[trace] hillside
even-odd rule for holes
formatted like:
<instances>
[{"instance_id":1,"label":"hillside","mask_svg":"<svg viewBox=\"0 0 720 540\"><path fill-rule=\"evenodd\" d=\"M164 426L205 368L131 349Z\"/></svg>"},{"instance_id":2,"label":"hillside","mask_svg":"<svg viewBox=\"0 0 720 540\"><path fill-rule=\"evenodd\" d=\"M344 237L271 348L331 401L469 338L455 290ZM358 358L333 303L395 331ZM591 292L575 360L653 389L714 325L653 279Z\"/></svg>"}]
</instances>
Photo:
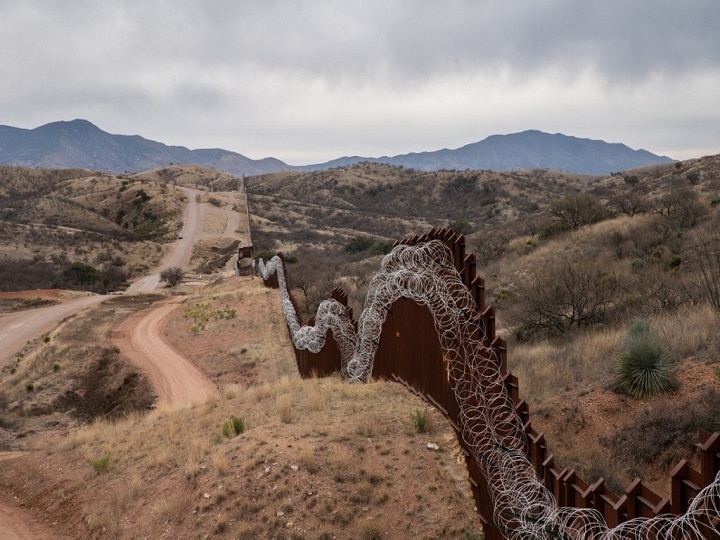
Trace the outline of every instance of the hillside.
<instances>
[{"instance_id":1,"label":"hillside","mask_svg":"<svg viewBox=\"0 0 720 540\"><path fill-rule=\"evenodd\" d=\"M109 134L86 120L53 122L30 130L0 125L0 163L24 167L65 168L79 168L97 170L118 174L143 171L176 164L195 164L214 168L237 175L262 173L287 168L287 164L272 158L254 160L235 152L218 149L203 149L193 150L180 146L170 146L135 135L130 136Z\"/></svg>"},{"instance_id":2,"label":"hillside","mask_svg":"<svg viewBox=\"0 0 720 540\"><path fill-rule=\"evenodd\" d=\"M385 164L427 171L463 169L506 171L538 168L588 174L602 174L673 161L667 157L655 155L645 150L633 150L622 144L530 130L506 135L495 135L457 149L417 152L387 157L342 157L324 163L295 167L273 158L255 160L231 151L220 149L190 149L180 146L170 146L138 136L118 135L107 133L86 120L53 122L30 130L0 125L0 163L25 167L76 168L99 170L116 174L142 171L170 165L201 165L237 175L254 175L285 170L315 171L348 166L363 162Z\"/></svg>"},{"instance_id":3,"label":"hillside","mask_svg":"<svg viewBox=\"0 0 720 540\"><path fill-rule=\"evenodd\" d=\"M440 227L451 223L464 229L486 283L487 298L498 308L498 330L508 341L509 366L520 378L521 396L530 403L535 428L547 432L550 447L564 466L575 468L590 481L602 475L609 486L620 492L638 474L660 492L668 492L667 472L680 457L692 458L698 429L713 430L720 407L720 389L715 369L720 358L720 343L716 337L720 250L720 156L602 176L576 176L537 170L508 173L465 171L429 173L366 163L325 172L273 174L248 179L255 239L261 249L282 251L290 257L288 272L307 317L313 314L319 301L336 285L347 289L354 312L359 315L369 280L392 239L420 232L419 225ZM626 337L638 320L649 328L653 339L670 350L679 381L673 394L637 402L613 391L615 363ZM665 430L644 429L642 442L632 435L646 422Z\"/></svg>"},{"instance_id":4,"label":"hillside","mask_svg":"<svg viewBox=\"0 0 720 540\"><path fill-rule=\"evenodd\" d=\"M476 252L479 272L486 279L486 298L497 308L497 329L508 342L508 364L520 381L520 394L529 402L533 426L544 433L559 466L574 469L589 482L601 476L618 493L637 475L660 493L668 493L667 471L682 457L693 460L698 429L714 430L720 407L718 296L712 285L720 280L720 155L595 177L536 170L502 173L483 171L426 172L369 164L313 173L288 172L247 178L255 245L266 257L282 249L300 307L311 315L315 304L338 284L348 289L356 315L360 313L369 278L376 272L382 255L398 237L451 223L467 232L469 251ZM34 481L0 477L23 501L39 500L70 520L71 531L120 531L120 535L151 535L162 522L170 536L181 530L252 537L262 530L295 532L353 530L358 537L386 531L438 536L444 526L457 537L476 533L449 441L440 454L428 453L425 443L445 436L440 417L429 409L438 431L429 437L413 433L411 415L425 405L387 383L348 387L334 380L293 382L291 359L262 347L288 337L277 309L273 293L236 279L212 284L187 300L187 310L167 325L173 343L222 386L230 385L218 403L185 413L166 413L92 423L46 406L60 387L72 358L83 359L71 337L99 343L135 307L122 299L69 324L47 343L32 342L23 354L46 361L39 380L3 375L0 432L8 449L36 448L39 452L14 463ZM160 200L174 185L233 185L213 171L180 167L117 178L106 185L97 173L15 170L13 187L28 203L54 196L53 174L59 178L64 197L77 197L87 207L102 208L103 191L112 185L111 199L132 189L131 208L140 191ZM670 393L638 399L615 391L615 364L629 333L643 330L670 352L676 384ZM217 319L197 333L191 329L199 304L206 309L236 309L237 318ZM224 440L219 434L227 417L240 415L249 423L248 436ZM42 235L26 235L2 260L44 248ZM107 454L111 456L109 473L97 474L89 464ZM251 500L236 484L254 478L259 482ZM150 504L143 478L152 478L160 496ZM57 497L45 485L66 485L69 478L82 478ZM72 248L77 254L96 248L80 235ZM64 355L55 372L49 351L56 346ZM406 509L407 523L385 508ZM25 228L20 212L7 214ZM25 385L35 380L40 388L29 393ZM65 225L47 224L48 231L62 231ZM448 504L433 511L429 504L437 500ZM309 482L313 496L302 495Z\"/></svg>"},{"instance_id":5,"label":"hillside","mask_svg":"<svg viewBox=\"0 0 720 540\"><path fill-rule=\"evenodd\" d=\"M71 318L47 339L28 346L15 374L4 370L0 379L0 449L30 451L8 462L13 467L0 467L0 490L70 537L136 537L321 538L400 538L409 533L423 537L479 538L479 523L452 427L437 413L398 384L377 382L366 385L348 385L336 378L299 380L276 292L263 286L257 278L230 278L216 281L196 294L190 290L185 303L168 323L166 335L175 348L188 357L223 390L218 400L184 410L148 409L152 397L146 380L107 343L124 319L156 302L159 296L115 297L92 311ZM233 309L235 317L209 320L199 332L191 329L198 309ZM244 432L237 436L223 435L223 426L234 417L244 420ZM417 410L429 412L428 433L417 433L412 419ZM32 393L25 389L28 380L35 381ZM439 451L428 450L429 441L439 445ZM89 363L93 368L86 377L81 375ZM113 395L114 401L96 399Z\"/></svg>"},{"instance_id":6,"label":"hillside","mask_svg":"<svg viewBox=\"0 0 720 540\"><path fill-rule=\"evenodd\" d=\"M65 287L103 292L124 288L128 280L141 274L159 261L168 243L175 240L182 225L182 213L184 194L174 187L200 187L205 190L235 190L241 181L229 174L195 166L163 168L136 174L115 175L78 169L34 169L0 166L0 256L4 259L0 269L0 290Z\"/></svg>"},{"instance_id":7,"label":"hillside","mask_svg":"<svg viewBox=\"0 0 720 540\"><path fill-rule=\"evenodd\" d=\"M611 172L652 165L673 162L670 158L653 154L645 150L634 150L622 144L556 134L545 133L537 130L528 130L522 132L504 135L493 135L481 141L455 149L446 149L434 151L416 152L388 157L373 158L367 157L343 157L321 164L300 167L305 171L322 170L337 167L346 167L362 162L385 164L427 171L435 171L449 169L462 169L506 171L537 168L586 174L607 174Z\"/></svg>"}]
</instances>

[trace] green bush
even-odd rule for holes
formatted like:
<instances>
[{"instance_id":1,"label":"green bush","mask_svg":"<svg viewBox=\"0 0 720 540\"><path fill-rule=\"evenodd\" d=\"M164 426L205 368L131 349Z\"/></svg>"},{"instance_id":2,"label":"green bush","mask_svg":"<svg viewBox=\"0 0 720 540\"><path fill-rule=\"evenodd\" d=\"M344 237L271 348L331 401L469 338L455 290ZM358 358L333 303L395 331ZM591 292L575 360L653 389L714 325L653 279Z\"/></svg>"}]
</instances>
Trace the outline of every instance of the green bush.
<instances>
[{"instance_id":1,"label":"green bush","mask_svg":"<svg viewBox=\"0 0 720 540\"><path fill-rule=\"evenodd\" d=\"M106 471L109 464L110 458L108 455L105 455L92 462L92 466L96 473L100 474Z\"/></svg>"},{"instance_id":2,"label":"green bush","mask_svg":"<svg viewBox=\"0 0 720 540\"><path fill-rule=\"evenodd\" d=\"M228 438L232 438L244 432L245 428L244 422L241 418L233 417L223 425L222 432L224 437Z\"/></svg>"},{"instance_id":3,"label":"green bush","mask_svg":"<svg viewBox=\"0 0 720 540\"><path fill-rule=\"evenodd\" d=\"M365 236L356 236L347 243L343 250L349 253L358 253L370 249L375 243L373 239L369 237Z\"/></svg>"},{"instance_id":4,"label":"green bush","mask_svg":"<svg viewBox=\"0 0 720 540\"><path fill-rule=\"evenodd\" d=\"M416 410L412 417L414 427L416 432L421 433L428 433L430 430L430 420L429 413L427 409L421 410Z\"/></svg>"},{"instance_id":5,"label":"green bush","mask_svg":"<svg viewBox=\"0 0 720 540\"><path fill-rule=\"evenodd\" d=\"M615 390L638 399L675 390L678 386L675 374L675 360L669 349L662 343L650 334L648 325L646 321L636 321L631 328L624 342L615 367Z\"/></svg>"}]
</instances>

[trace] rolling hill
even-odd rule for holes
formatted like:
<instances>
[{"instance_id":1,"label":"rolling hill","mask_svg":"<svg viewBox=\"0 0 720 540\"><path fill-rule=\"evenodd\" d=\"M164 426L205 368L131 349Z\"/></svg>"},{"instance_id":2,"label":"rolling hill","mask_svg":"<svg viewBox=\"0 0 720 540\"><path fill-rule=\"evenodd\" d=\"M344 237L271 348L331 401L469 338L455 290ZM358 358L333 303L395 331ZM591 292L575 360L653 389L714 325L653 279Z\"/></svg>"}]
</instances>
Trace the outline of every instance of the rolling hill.
<instances>
[{"instance_id":1,"label":"rolling hill","mask_svg":"<svg viewBox=\"0 0 720 540\"><path fill-rule=\"evenodd\" d=\"M653 154L645 150L633 150L625 145L532 130L506 135L493 135L483 140L458 148L380 157L342 157L324 163L295 167L274 158L255 160L238 153L221 149L190 149L180 146L170 146L135 135L115 135L106 132L86 120L52 122L32 130L0 125L0 163L25 167L62 168L81 168L115 173L136 172L176 164L194 164L213 168L236 175L255 175L287 170L316 171L348 166L362 162L378 163L426 171L473 169L477 170L506 171L536 168L586 174L605 174L628 169L673 162L670 158Z\"/></svg>"}]
</instances>

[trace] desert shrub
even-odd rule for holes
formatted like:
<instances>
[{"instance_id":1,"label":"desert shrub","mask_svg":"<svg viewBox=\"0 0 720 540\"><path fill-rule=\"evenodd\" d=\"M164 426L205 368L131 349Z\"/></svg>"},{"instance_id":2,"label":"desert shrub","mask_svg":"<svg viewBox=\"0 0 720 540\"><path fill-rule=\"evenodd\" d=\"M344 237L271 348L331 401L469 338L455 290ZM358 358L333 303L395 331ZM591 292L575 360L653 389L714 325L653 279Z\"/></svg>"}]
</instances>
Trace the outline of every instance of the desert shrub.
<instances>
[{"instance_id":1,"label":"desert shrub","mask_svg":"<svg viewBox=\"0 0 720 540\"><path fill-rule=\"evenodd\" d=\"M616 391L638 399L675 390L678 386L675 374L675 358L666 345L650 333L649 326L641 322L635 322L631 328L622 345L615 369L615 376L614 387Z\"/></svg>"},{"instance_id":2,"label":"desert shrub","mask_svg":"<svg viewBox=\"0 0 720 540\"><path fill-rule=\"evenodd\" d=\"M646 407L637 414L633 420L617 430L609 439L607 443L614 456L613 461L628 464L630 469L638 470L642 465L658 460L660 466L671 466L679 460L691 456L700 430L713 431L717 412L715 405L720 397L717 390L707 389L699 396L690 396L681 402L671 401L660 402Z\"/></svg>"},{"instance_id":3,"label":"desert shrub","mask_svg":"<svg viewBox=\"0 0 720 540\"><path fill-rule=\"evenodd\" d=\"M105 455L92 462L92 466L96 473L100 474L106 471L108 467L111 458L107 455Z\"/></svg>"},{"instance_id":4,"label":"desert shrub","mask_svg":"<svg viewBox=\"0 0 720 540\"><path fill-rule=\"evenodd\" d=\"M566 259L551 263L537 271L534 278L518 286L512 301L508 303L508 314L516 327L516 335L521 339L527 339L538 336L553 336L562 335L572 329L592 326L606 322L619 301L620 289L617 277L588 261Z\"/></svg>"},{"instance_id":5,"label":"desert shrub","mask_svg":"<svg viewBox=\"0 0 720 540\"><path fill-rule=\"evenodd\" d=\"M466 235L472 232L473 230L472 224L465 218L459 218L449 222L448 227L458 234Z\"/></svg>"},{"instance_id":6,"label":"desert shrub","mask_svg":"<svg viewBox=\"0 0 720 540\"><path fill-rule=\"evenodd\" d=\"M356 236L349 241L344 247L344 251L351 253L357 253L368 250L372 247L374 243L373 239L367 236Z\"/></svg>"},{"instance_id":7,"label":"desert shrub","mask_svg":"<svg viewBox=\"0 0 720 540\"><path fill-rule=\"evenodd\" d=\"M168 287L173 287L180 283L184 276L184 272L181 268L177 267L170 267L161 271L160 276L160 280L166 283Z\"/></svg>"},{"instance_id":8,"label":"desert shrub","mask_svg":"<svg viewBox=\"0 0 720 540\"><path fill-rule=\"evenodd\" d=\"M89 288L100 280L100 276L98 270L92 266L78 262L74 262L63 273L64 279L69 287Z\"/></svg>"},{"instance_id":9,"label":"desert shrub","mask_svg":"<svg viewBox=\"0 0 720 540\"><path fill-rule=\"evenodd\" d=\"M596 199L588 195L578 194L576 195L570 195L554 201L550 203L550 212L558 224L565 230L576 230L583 226L598 222L611 217L611 212Z\"/></svg>"},{"instance_id":10,"label":"desert shrub","mask_svg":"<svg viewBox=\"0 0 720 540\"><path fill-rule=\"evenodd\" d=\"M382 255L386 255L392 251L394 242L390 241L383 241L381 242L377 242L372 245L371 251L373 254Z\"/></svg>"},{"instance_id":11,"label":"desert shrub","mask_svg":"<svg viewBox=\"0 0 720 540\"><path fill-rule=\"evenodd\" d=\"M538 236L540 240L545 240L568 230L563 226L563 224L557 221L552 220L544 224L544 225Z\"/></svg>"},{"instance_id":12,"label":"desert shrub","mask_svg":"<svg viewBox=\"0 0 720 540\"><path fill-rule=\"evenodd\" d=\"M695 252L700 272L698 275L699 288L703 291L705 299L708 303L716 312L720 312L720 226L715 225L709 234L695 237Z\"/></svg>"},{"instance_id":13,"label":"desert shrub","mask_svg":"<svg viewBox=\"0 0 720 540\"><path fill-rule=\"evenodd\" d=\"M224 424L222 430L223 436L226 438L232 438L243 433L245 430L245 424L243 419L234 416Z\"/></svg>"},{"instance_id":14,"label":"desert shrub","mask_svg":"<svg viewBox=\"0 0 720 540\"><path fill-rule=\"evenodd\" d=\"M680 266L682 263L682 257L677 254L673 254L663 263L663 268L665 271L669 271Z\"/></svg>"},{"instance_id":15,"label":"desert shrub","mask_svg":"<svg viewBox=\"0 0 720 540\"><path fill-rule=\"evenodd\" d=\"M414 428L417 433L429 433L431 430L431 420L428 409L421 410L416 410L412 415L412 419Z\"/></svg>"}]
</instances>

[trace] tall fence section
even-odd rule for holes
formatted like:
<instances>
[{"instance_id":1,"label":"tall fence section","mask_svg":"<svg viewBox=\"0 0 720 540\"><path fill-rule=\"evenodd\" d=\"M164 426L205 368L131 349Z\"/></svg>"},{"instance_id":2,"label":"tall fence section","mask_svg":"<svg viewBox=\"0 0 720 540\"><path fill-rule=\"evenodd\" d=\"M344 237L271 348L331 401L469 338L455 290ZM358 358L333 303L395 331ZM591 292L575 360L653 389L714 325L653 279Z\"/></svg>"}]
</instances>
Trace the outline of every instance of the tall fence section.
<instances>
[{"instance_id":1,"label":"tall fence section","mask_svg":"<svg viewBox=\"0 0 720 540\"><path fill-rule=\"evenodd\" d=\"M260 270L266 286L279 287L301 377L326 376L336 371L351 379L381 378L399 382L441 411L454 427L465 456L472 490L487 538L720 538L720 491L717 474L720 470L720 433L701 433L698 445L699 471L683 460L672 470L670 499L658 495L638 479L618 495L610 491L601 479L588 483L573 470L556 468L554 457L548 451L544 435L532 428L529 405L519 398L518 379L507 370L505 342L496 336L494 309L486 305L484 281L477 275L474 255L466 253L464 237L444 228L401 240L385 259L377 277L372 281L363 313L356 321L342 289L335 289L326 307L321 304L318 315L303 326L286 282L286 269L281 257L276 257L266 266L261 263Z\"/></svg>"}]
</instances>

